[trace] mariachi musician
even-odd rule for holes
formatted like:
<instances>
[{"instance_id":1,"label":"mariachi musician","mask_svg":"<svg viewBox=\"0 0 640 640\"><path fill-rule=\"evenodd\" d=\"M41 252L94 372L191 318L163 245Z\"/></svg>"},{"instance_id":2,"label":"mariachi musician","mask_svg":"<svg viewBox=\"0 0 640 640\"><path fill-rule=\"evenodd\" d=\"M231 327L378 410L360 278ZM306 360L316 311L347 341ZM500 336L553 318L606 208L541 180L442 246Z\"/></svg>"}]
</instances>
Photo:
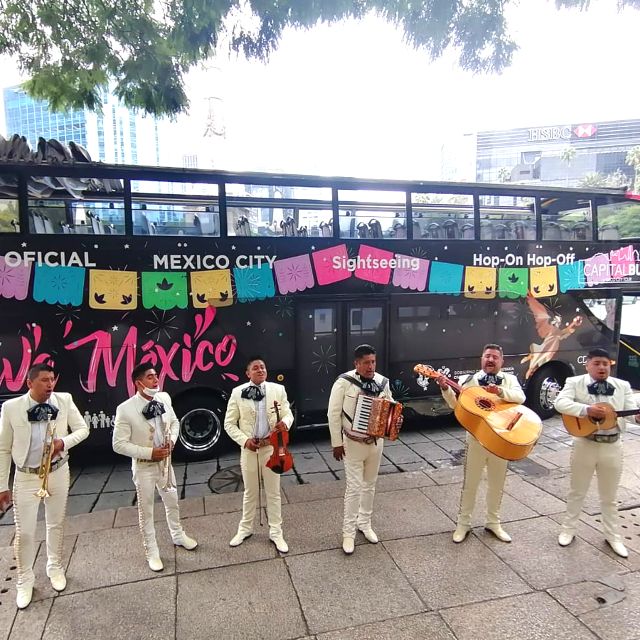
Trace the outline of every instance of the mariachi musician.
<instances>
[{"instance_id":1,"label":"mariachi musician","mask_svg":"<svg viewBox=\"0 0 640 640\"><path fill-rule=\"evenodd\" d=\"M460 505L456 528L453 534L453 542L458 543L463 542L471 529L471 520L478 488L485 465L487 469L487 514L485 528L503 542L511 542L511 536L501 527L500 510L508 461L497 456L483 447L471 434L467 434L463 487L461 492ZM489 393L494 394L505 401L520 404L525 401L525 395L515 375L500 371L504 362L502 346L495 344L486 344L483 349L481 359L481 370L461 381L461 387L465 389L470 387L481 386ZM457 400L454 392L442 377L438 382L444 399L451 408L455 408Z\"/></svg>"},{"instance_id":2,"label":"mariachi musician","mask_svg":"<svg viewBox=\"0 0 640 640\"><path fill-rule=\"evenodd\" d=\"M339 461L344 458L346 485L344 502L343 537L343 552L348 555L354 553L356 529L359 529L370 543L378 543L378 537L372 528L371 523L375 490L383 448L383 439L367 436L353 430L352 425L359 394L365 394L393 401L388 379L376 372L376 350L371 346L363 343L354 350L354 369L338 377L331 390L328 408L328 421L334 458Z\"/></svg>"},{"instance_id":3,"label":"mariachi musician","mask_svg":"<svg viewBox=\"0 0 640 640\"><path fill-rule=\"evenodd\" d=\"M612 429L598 430L585 437L574 437L571 461L571 478L566 514L558 540L560 546L568 546L574 539L576 526L594 471L597 475L603 527L607 543L618 556L625 558L629 556L619 531L616 496L622 473L623 456L621 434L624 427L624 419L619 417ZM605 418L606 409L598 404L608 404L616 411L630 411L638 409L628 382L610 376L612 362L607 350L596 348L587 353L586 374L568 378L563 389L555 400L555 409L562 414L599 420ZM636 414L636 422L640 421Z\"/></svg>"}]
</instances>

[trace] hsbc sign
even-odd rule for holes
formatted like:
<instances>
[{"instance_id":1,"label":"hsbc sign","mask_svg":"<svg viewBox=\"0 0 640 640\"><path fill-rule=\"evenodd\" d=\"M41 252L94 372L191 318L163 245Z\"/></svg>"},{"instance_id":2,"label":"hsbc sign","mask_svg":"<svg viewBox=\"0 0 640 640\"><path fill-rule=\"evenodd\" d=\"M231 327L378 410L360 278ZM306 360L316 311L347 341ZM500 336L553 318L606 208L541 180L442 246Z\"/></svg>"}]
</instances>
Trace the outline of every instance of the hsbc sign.
<instances>
[{"instance_id":1,"label":"hsbc sign","mask_svg":"<svg viewBox=\"0 0 640 640\"><path fill-rule=\"evenodd\" d=\"M582 124L577 126L567 125L563 125L540 127L532 128L528 129L528 142L540 141L544 142L548 141L569 140L573 137L578 138L589 138L595 136L598 128L592 124Z\"/></svg>"}]
</instances>

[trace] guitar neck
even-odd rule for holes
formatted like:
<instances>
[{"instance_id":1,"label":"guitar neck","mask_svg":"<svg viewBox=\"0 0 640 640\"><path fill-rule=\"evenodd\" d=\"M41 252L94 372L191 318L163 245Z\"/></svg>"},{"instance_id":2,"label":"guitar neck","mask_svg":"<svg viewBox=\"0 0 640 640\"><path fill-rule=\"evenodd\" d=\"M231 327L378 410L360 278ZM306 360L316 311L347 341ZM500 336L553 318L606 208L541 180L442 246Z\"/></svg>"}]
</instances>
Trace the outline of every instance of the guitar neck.
<instances>
[{"instance_id":1,"label":"guitar neck","mask_svg":"<svg viewBox=\"0 0 640 640\"><path fill-rule=\"evenodd\" d=\"M440 379L444 379L448 386L454 390L458 395L462 392L462 389L461 385L456 382L455 381L444 376Z\"/></svg>"},{"instance_id":2,"label":"guitar neck","mask_svg":"<svg viewBox=\"0 0 640 640\"><path fill-rule=\"evenodd\" d=\"M615 412L618 417L622 417L640 414L640 408L638 409L617 411Z\"/></svg>"}]
</instances>

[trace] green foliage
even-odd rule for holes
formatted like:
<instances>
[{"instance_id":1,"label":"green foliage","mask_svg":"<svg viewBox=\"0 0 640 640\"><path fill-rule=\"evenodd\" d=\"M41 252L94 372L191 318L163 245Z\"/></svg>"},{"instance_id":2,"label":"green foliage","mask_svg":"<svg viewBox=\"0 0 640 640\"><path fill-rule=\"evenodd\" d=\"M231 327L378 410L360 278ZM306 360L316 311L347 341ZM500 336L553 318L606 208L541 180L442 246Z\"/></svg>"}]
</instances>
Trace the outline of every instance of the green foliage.
<instances>
[{"instance_id":1,"label":"green foliage","mask_svg":"<svg viewBox=\"0 0 640 640\"><path fill-rule=\"evenodd\" d=\"M629 178L618 169L616 171L610 174L604 174L597 172L593 172L585 174L578 184L579 187L584 188L616 188L628 186Z\"/></svg>"},{"instance_id":2,"label":"green foliage","mask_svg":"<svg viewBox=\"0 0 640 640\"><path fill-rule=\"evenodd\" d=\"M613 225L617 227L621 238L640 237L640 202L625 202L602 206L598 207L598 221L600 229L606 225Z\"/></svg>"},{"instance_id":3,"label":"green foliage","mask_svg":"<svg viewBox=\"0 0 640 640\"><path fill-rule=\"evenodd\" d=\"M373 12L401 29L407 42L435 59L450 47L457 51L461 68L477 72L499 72L508 66L517 47L509 34L504 14L505 7L516 0L246 0L0 0L0 53L14 57L22 70L31 78L24 87L34 97L48 100L54 110L86 107L100 112L102 90L110 85L127 106L160 116L173 116L188 109L188 100L184 90L184 75L194 65L223 48L244 53L247 57L265 60L277 46L286 27L309 29L319 22L333 23L346 18L360 18ZM588 9L588 0L557 0L557 8ZM640 8L640 0L618 0L619 7Z\"/></svg>"}]
</instances>

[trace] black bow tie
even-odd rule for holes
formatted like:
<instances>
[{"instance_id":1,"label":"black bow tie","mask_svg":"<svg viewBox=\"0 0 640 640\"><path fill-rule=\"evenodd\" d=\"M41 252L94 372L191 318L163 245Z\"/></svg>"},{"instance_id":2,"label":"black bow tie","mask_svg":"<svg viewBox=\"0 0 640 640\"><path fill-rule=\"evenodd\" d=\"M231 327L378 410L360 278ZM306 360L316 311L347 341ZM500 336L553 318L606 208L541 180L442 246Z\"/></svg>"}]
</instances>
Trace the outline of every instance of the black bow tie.
<instances>
[{"instance_id":1,"label":"black bow tie","mask_svg":"<svg viewBox=\"0 0 640 640\"><path fill-rule=\"evenodd\" d=\"M46 403L37 404L27 411L28 418L29 422L38 422L51 420L55 420L58 414L58 409L50 404Z\"/></svg>"},{"instance_id":2,"label":"black bow tie","mask_svg":"<svg viewBox=\"0 0 640 640\"><path fill-rule=\"evenodd\" d=\"M368 379L360 377L362 390L368 395L375 395L375 396L379 395L382 390L382 388L376 383L374 379Z\"/></svg>"},{"instance_id":3,"label":"black bow tie","mask_svg":"<svg viewBox=\"0 0 640 640\"><path fill-rule=\"evenodd\" d=\"M490 374L486 374L477 380L480 386L497 385L502 385L503 377L498 375Z\"/></svg>"},{"instance_id":4,"label":"black bow tie","mask_svg":"<svg viewBox=\"0 0 640 640\"><path fill-rule=\"evenodd\" d=\"M615 391L615 387L607 381L598 381L590 384L587 387L589 393L594 395L607 396L612 396Z\"/></svg>"},{"instance_id":5,"label":"black bow tie","mask_svg":"<svg viewBox=\"0 0 640 640\"><path fill-rule=\"evenodd\" d=\"M165 413L165 408L163 403L155 400L151 400L142 411L143 416L148 420L158 417Z\"/></svg>"},{"instance_id":6,"label":"black bow tie","mask_svg":"<svg viewBox=\"0 0 640 640\"><path fill-rule=\"evenodd\" d=\"M245 399L249 399L258 402L264 398L264 394L260 387L252 384L245 388L241 393L241 397Z\"/></svg>"}]
</instances>

